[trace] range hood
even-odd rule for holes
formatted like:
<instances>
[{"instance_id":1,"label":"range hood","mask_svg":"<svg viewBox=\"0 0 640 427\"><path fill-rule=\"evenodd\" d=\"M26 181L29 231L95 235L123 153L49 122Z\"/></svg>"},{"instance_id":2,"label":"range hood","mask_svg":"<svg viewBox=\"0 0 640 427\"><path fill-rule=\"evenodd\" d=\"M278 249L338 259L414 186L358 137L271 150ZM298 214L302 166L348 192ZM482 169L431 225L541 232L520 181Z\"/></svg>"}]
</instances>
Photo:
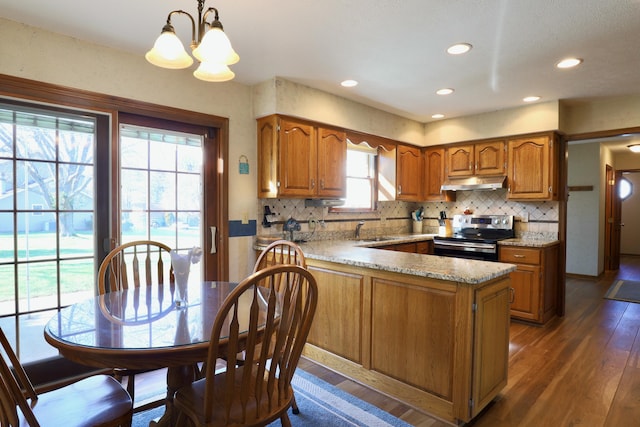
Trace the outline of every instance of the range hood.
<instances>
[{"instance_id":1,"label":"range hood","mask_svg":"<svg viewBox=\"0 0 640 427\"><path fill-rule=\"evenodd\" d=\"M305 207L336 207L344 205L345 201L344 199L305 199Z\"/></svg>"},{"instance_id":2,"label":"range hood","mask_svg":"<svg viewBox=\"0 0 640 427\"><path fill-rule=\"evenodd\" d=\"M506 187L505 186L506 176L488 177L474 177L448 179L441 185L441 191L475 190L494 190Z\"/></svg>"}]
</instances>

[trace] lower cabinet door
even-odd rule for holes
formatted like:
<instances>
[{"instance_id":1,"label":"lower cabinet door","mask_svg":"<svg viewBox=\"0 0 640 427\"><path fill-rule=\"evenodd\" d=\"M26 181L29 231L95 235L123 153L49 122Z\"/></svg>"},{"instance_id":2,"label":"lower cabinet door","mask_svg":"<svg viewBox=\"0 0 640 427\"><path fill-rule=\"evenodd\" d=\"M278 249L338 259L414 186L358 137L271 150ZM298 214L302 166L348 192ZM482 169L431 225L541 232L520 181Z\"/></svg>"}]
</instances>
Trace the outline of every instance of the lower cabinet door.
<instances>
[{"instance_id":1,"label":"lower cabinet door","mask_svg":"<svg viewBox=\"0 0 640 427\"><path fill-rule=\"evenodd\" d=\"M536 266L517 264L517 270L511 273L511 285L514 290L513 301L511 304L511 316L527 320L538 321L540 312L539 302L540 298L540 267Z\"/></svg>"}]
</instances>

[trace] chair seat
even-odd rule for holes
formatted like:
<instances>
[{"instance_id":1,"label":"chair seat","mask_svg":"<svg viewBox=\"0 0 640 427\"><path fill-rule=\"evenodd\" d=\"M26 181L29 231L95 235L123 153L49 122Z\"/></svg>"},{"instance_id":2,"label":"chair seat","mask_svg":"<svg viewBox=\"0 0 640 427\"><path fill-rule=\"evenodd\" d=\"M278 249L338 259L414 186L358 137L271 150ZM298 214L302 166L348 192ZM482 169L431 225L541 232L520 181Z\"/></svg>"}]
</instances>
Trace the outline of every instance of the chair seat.
<instances>
[{"instance_id":1,"label":"chair seat","mask_svg":"<svg viewBox=\"0 0 640 427\"><path fill-rule=\"evenodd\" d=\"M224 395L221 391L225 390L223 383L227 380L224 372L214 376L216 394L213 409L213 418L210 423L205 424L209 427L226 426L262 426L281 417L282 407L287 408L291 405L293 397L293 390L290 385L283 391L277 390L269 396L265 386L259 402L254 395L246 404L247 420L242 420L242 404L237 397L239 393L234 393L234 401L231 407L229 420L224 420ZM199 420L199 425L204 425L204 398L206 382L206 377L178 390L173 403L190 418ZM236 372L235 390L241 390L240 380L244 377L240 374L244 367L240 367ZM269 410L269 399L273 401Z\"/></svg>"},{"instance_id":2,"label":"chair seat","mask_svg":"<svg viewBox=\"0 0 640 427\"><path fill-rule=\"evenodd\" d=\"M129 395L114 378L104 375L96 375L79 381L62 388L39 394L36 402L29 402L34 413L42 427L50 426L54 427L65 426L83 427L100 426L113 426L126 423L132 407L132 401ZM29 425L20 413L20 425ZM117 418L119 422L113 422Z\"/></svg>"}]
</instances>

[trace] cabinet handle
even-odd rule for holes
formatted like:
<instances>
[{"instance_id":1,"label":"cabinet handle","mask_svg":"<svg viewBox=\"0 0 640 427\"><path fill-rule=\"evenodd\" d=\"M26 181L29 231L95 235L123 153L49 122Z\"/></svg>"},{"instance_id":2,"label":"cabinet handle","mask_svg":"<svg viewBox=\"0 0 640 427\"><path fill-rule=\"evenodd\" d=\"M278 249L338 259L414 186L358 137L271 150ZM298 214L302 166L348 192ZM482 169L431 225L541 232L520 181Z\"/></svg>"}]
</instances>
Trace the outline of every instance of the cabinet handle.
<instances>
[{"instance_id":1,"label":"cabinet handle","mask_svg":"<svg viewBox=\"0 0 640 427\"><path fill-rule=\"evenodd\" d=\"M320 182L320 187L323 191L325 187L324 183L324 179L321 179Z\"/></svg>"},{"instance_id":2,"label":"cabinet handle","mask_svg":"<svg viewBox=\"0 0 640 427\"><path fill-rule=\"evenodd\" d=\"M398 193L399 195L402 194L402 188L401 184L399 185L398 186Z\"/></svg>"},{"instance_id":3,"label":"cabinet handle","mask_svg":"<svg viewBox=\"0 0 640 427\"><path fill-rule=\"evenodd\" d=\"M314 189L315 187L315 179L311 179L311 188Z\"/></svg>"},{"instance_id":4,"label":"cabinet handle","mask_svg":"<svg viewBox=\"0 0 640 427\"><path fill-rule=\"evenodd\" d=\"M518 254L514 254L514 258L525 258L525 255Z\"/></svg>"},{"instance_id":5,"label":"cabinet handle","mask_svg":"<svg viewBox=\"0 0 640 427\"><path fill-rule=\"evenodd\" d=\"M512 305L515 299L515 289L512 287L510 287L510 299L509 303Z\"/></svg>"}]
</instances>

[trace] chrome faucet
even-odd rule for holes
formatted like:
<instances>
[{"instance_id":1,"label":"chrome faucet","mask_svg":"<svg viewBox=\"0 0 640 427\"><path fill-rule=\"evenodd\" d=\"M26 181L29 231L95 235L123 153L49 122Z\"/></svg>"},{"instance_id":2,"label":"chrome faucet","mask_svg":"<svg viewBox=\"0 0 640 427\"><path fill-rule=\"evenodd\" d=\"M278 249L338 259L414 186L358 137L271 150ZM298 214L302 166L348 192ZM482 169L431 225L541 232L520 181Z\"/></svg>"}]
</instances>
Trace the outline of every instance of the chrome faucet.
<instances>
[{"instance_id":1,"label":"chrome faucet","mask_svg":"<svg viewBox=\"0 0 640 427\"><path fill-rule=\"evenodd\" d=\"M300 224L292 217L287 220L283 226L283 232L289 232L290 234L290 241L294 241L294 231L298 231L302 230Z\"/></svg>"},{"instance_id":2,"label":"chrome faucet","mask_svg":"<svg viewBox=\"0 0 640 427\"><path fill-rule=\"evenodd\" d=\"M359 239L360 237L360 231L361 227L366 223L364 221L360 221L356 226L355 233L355 239Z\"/></svg>"}]
</instances>

